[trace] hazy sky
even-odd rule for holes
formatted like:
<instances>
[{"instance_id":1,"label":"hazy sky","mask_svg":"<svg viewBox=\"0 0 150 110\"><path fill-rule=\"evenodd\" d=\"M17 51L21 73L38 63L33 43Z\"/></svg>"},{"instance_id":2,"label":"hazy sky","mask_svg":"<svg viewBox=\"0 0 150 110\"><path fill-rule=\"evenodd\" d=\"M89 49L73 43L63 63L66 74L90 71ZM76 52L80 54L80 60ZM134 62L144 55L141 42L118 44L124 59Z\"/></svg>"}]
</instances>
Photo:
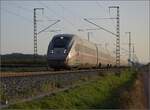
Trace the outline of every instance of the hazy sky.
<instances>
[{"instance_id":1,"label":"hazy sky","mask_svg":"<svg viewBox=\"0 0 150 110\"><path fill-rule=\"evenodd\" d=\"M11 1L1 1L1 52L2 54L18 52L25 53L33 53L33 8L44 8L44 14L42 15L41 11L37 11L37 19L42 21L37 21L38 32L42 29L55 22L54 20L61 20L60 22L50 28L46 31L38 35L38 54L46 54L48 45L53 35L61 33L71 33L79 35L82 39L87 39L87 31L78 31L78 29L93 29L98 28L91 24L90 24L83 20L85 18L105 18L116 17L116 11L117 10L113 9L109 11L108 6L120 6L120 19L121 49L121 58L128 58L128 53L124 49L128 50L128 36L124 33L130 31L131 33L132 41L135 46L135 52L137 56L141 62L148 62L149 56L148 51L149 53L149 1L139 1L69 1ZM100 44L104 47L108 48L111 52L115 51L115 43L116 37L102 30L98 30L94 31L91 31L90 38L91 41ZM91 21L115 33L116 29L116 20L108 19L91 19ZM53 30L61 30L57 32L50 32ZM107 43L107 47L105 46Z\"/></svg>"}]
</instances>

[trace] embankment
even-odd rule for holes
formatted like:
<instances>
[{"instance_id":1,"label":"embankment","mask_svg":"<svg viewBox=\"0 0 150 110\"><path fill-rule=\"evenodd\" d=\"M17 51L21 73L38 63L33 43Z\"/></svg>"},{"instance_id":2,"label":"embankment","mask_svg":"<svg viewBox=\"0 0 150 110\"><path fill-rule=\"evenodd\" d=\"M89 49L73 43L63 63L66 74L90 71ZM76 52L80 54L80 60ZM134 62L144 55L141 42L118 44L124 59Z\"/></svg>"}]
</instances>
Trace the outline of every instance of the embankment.
<instances>
[{"instance_id":1,"label":"embankment","mask_svg":"<svg viewBox=\"0 0 150 110\"><path fill-rule=\"evenodd\" d=\"M89 83L84 84L69 90L68 90L55 94L40 99L22 103L20 103L13 105L12 105L7 108L14 109L77 109L101 109L116 108L120 108L120 95L122 91L125 88L131 87L136 77L136 73L135 71L127 70L123 72L122 72L120 76L117 76L112 74L108 74L103 77L99 77L98 79L93 81L89 81Z\"/></svg>"}]
</instances>

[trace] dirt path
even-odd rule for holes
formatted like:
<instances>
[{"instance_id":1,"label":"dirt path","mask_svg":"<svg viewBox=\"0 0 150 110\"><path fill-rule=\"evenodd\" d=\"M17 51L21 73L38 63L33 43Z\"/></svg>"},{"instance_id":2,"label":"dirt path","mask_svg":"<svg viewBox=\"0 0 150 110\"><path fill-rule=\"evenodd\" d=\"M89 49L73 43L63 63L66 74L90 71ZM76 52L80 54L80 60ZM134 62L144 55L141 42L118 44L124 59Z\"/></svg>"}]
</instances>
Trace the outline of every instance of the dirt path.
<instances>
[{"instance_id":1,"label":"dirt path","mask_svg":"<svg viewBox=\"0 0 150 110\"><path fill-rule=\"evenodd\" d=\"M144 92L146 97L147 103L147 108L150 109L150 65L143 67L141 71L143 75L143 80L144 88Z\"/></svg>"},{"instance_id":2,"label":"dirt path","mask_svg":"<svg viewBox=\"0 0 150 110\"><path fill-rule=\"evenodd\" d=\"M145 66L144 66L138 69L138 74L136 79L134 83L131 88L128 89L123 92L121 96L121 108L126 109L137 109L146 110L150 110L150 69L150 65L148 66L149 65Z\"/></svg>"}]
</instances>

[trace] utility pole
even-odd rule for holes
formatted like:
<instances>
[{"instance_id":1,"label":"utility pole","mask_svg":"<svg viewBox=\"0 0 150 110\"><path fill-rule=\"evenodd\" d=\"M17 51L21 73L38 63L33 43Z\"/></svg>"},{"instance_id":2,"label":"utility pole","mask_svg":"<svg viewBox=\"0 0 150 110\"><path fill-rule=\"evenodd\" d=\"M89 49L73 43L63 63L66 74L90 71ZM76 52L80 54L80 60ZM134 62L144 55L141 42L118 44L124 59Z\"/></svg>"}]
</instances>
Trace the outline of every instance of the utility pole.
<instances>
[{"instance_id":1,"label":"utility pole","mask_svg":"<svg viewBox=\"0 0 150 110\"><path fill-rule=\"evenodd\" d=\"M34 28L34 61L36 61L37 51L37 24L36 11L38 10L42 10L43 12L44 8L34 8L34 13L33 17L34 23L33 22Z\"/></svg>"},{"instance_id":2,"label":"utility pole","mask_svg":"<svg viewBox=\"0 0 150 110\"><path fill-rule=\"evenodd\" d=\"M88 40L89 42L90 33L89 31L88 34Z\"/></svg>"},{"instance_id":3,"label":"utility pole","mask_svg":"<svg viewBox=\"0 0 150 110\"><path fill-rule=\"evenodd\" d=\"M133 45L132 49L133 48L132 58L133 64L134 62L134 52L135 54L134 47L134 43Z\"/></svg>"},{"instance_id":4,"label":"utility pole","mask_svg":"<svg viewBox=\"0 0 150 110\"><path fill-rule=\"evenodd\" d=\"M118 66L119 68L120 64L120 17L119 6L110 6L109 9L113 8L117 9L117 16L116 21L117 19L116 23L117 21L116 26L116 66Z\"/></svg>"},{"instance_id":5,"label":"utility pole","mask_svg":"<svg viewBox=\"0 0 150 110\"><path fill-rule=\"evenodd\" d=\"M117 17L115 18L101 18L104 19L116 19L116 33L114 33L100 26L95 23L92 22L85 18L83 19L86 21L89 23L90 23L98 27L98 28L103 30L109 33L111 33L111 34L116 36L116 66L119 67L120 65L120 17L119 6L110 6L109 9L113 8L117 9Z\"/></svg>"},{"instance_id":6,"label":"utility pole","mask_svg":"<svg viewBox=\"0 0 150 110\"><path fill-rule=\"evenodd\" d=\"M90 41L90 35L94 34L91 32L86 33L88 34L88 41Z\"/></svg>"},{"instance_id":7,"label":"utility pole","mask_svg":"<svg viewBox=\"0 0 150 110\"><path fill-rule=\"evenodd\" d=\"M126 32L127 35L128 33L129 39L129 54L128 65L131 66L131 32Z\"/></svg>"},{"instance_id":8,"label":"utility pole","mask_svg":"<svg viewBox=\"0 0 150 110\"><path fill-rule=\"evenodd\" d=\"M116 33L114 33L100 26L95 23L92 22L85 18L83 19L89 23L94 25L100 29L105 31L111 34L116 36L116 66L119 67L120 65L120 24L119 20L120 22L119 17L119 6L113 6L108 8L117 8L117 18L109 18L112 19L117 19L117 22ZM96 30L98 30L97 28Z\"/></svg>"},{"instance_id":9,"label":"utility pole","mask_svg":"<svg viewBox=\"0 0 150 110\"><path fill-rule=\"evenodd\" d=\"M78 31L83 32L90 30L91 31L92 30L96 30L94 29L78 29ZM92 32L87 32L87 35L88 39L87 37L88 41L90 41L90 34L92 34Z\"/></svg>"}]
</instances>

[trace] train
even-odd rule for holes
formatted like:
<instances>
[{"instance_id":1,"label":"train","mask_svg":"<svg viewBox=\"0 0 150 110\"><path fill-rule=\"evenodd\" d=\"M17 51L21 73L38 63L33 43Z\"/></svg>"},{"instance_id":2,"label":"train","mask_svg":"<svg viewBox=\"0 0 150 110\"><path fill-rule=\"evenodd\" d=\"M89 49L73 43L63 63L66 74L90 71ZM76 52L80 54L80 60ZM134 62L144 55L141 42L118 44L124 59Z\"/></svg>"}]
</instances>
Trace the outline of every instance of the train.
<instances>
[{"instance_id":1,"label":"train","mask_svg":"<svg viewBox=\"0 0 150 110\"><path fill-rule=\"evenodd\" d=\"M52 39L49 44L47 54L48 67L55 68L53 69L70 68L94 68L109 67L116 66L115 59L111 53L108 50L101 47L96 44L84 39L80 39L82 38L74 34L56 34ZM120 65L124 66L127 65L127 61L123 60L122 59Z\"/></svg>"}]
</instances>

